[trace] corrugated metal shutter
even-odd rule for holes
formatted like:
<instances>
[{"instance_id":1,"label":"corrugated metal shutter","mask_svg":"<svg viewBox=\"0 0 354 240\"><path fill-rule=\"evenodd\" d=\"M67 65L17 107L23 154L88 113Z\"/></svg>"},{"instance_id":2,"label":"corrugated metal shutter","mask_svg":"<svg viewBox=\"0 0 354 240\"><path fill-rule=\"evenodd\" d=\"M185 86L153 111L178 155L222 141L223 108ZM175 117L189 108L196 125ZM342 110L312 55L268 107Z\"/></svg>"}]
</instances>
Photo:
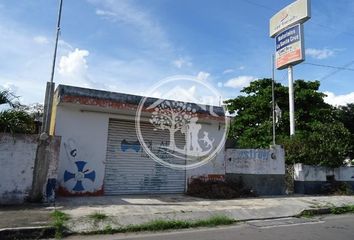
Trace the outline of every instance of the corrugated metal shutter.
<instances>
[{"instance_id":1,"label":"corrugated metal shutter","mask_svg":"<svg viewBox=\"0 0 354 240\"><path fill-rule=\"evenodd\" d=\"M154 193L180 193L184 192L185 188L186 175L184 170L176 170L168 168L156 162L146 154L140 144L136 135L135 122L113 119L109 119L109 127L105 170L104 189L106 195L131 194ZM164 131L157 134L149 123L142 123L141 128L143 133L144 139L148 139L153 145L166 143L169 138L168 132ZM185 141L183 135L181 134L175 138L177 146L183 146ZM184 164L186 160L180 160L172 159L169 155L167 161L172 161Z\"/></svg>"}]
</instances>

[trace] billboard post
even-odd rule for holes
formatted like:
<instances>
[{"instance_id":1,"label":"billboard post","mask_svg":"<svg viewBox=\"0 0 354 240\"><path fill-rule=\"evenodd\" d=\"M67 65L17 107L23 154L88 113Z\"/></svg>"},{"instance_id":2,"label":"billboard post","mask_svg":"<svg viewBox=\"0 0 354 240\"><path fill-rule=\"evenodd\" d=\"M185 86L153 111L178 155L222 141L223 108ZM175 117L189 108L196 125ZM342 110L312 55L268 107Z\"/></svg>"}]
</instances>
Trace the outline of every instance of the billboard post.
<instances>
[{"instance_id":1,"label":"billboard post","mask_svg":"<svg viewBox=\"0 0 354 240\"><path fill-rule=\"evenodd\" d=\"M294 99L293 80L293 69L292 65L289 65L288 68L288 76L289 94L289 111L290 129L290 136L296 135L295 134L295 120L294 113L295 115L294 103Z\"/></svg>"},{"instance_id":2,"label":"billboard post","mask_svg":"<svg viewBox=\"0 0 354 240\"><path fill-rule=\"evenodd\" d=\"M290 136L295 135L295 117L294 98L293 75L293 66L300 63L305 60L303 32L303 23L311 18L310 0L297 0L281 10L270 19L269 37L275 38L276 42L275 65L278 70L285 69L287 68L288 72L289 94L289 110L290 132Z\"/></svg>"}]
</instances>

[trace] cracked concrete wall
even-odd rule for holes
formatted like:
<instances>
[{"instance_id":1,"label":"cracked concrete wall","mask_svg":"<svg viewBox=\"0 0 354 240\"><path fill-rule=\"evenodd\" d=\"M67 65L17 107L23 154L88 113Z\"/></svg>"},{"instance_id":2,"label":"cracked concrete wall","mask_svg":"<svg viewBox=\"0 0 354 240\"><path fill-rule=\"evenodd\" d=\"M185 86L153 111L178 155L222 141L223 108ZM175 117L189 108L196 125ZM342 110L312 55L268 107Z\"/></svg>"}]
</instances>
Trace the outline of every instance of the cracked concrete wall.
<instances>
[{"instance_id":1,"label":"cracked concrete wall","mask_svg":"<svg viewBox=\"0 0 354 240\"><path fill-rule=\"evenodd\" d=\"M13 136L10 134L0 134L0 204L13 204L22 203L28 195L31 188L33 173L34 163L36 155L37 143L37 135L31 135L17 134Z\"/></svg>"},{"instance_id":2,"label":"cracked concrete wall","mask_svg":"<svg viewBox=\"0 0 354 240\"><path fill-rule=\"evenodd\" d=\"M0 133L0 204L22 204L29 196L32 186L35 162L38 143L38 135L18 134L13 135ZM42 191L44 196L48 195L48 186L47 179L56 179L57 173L58 158L60 147L60 137L56 136L50 136L49 143L45 150L48 154L47 159L49 168L43 181L44 185Z\"/></svg>"}]
</instances>

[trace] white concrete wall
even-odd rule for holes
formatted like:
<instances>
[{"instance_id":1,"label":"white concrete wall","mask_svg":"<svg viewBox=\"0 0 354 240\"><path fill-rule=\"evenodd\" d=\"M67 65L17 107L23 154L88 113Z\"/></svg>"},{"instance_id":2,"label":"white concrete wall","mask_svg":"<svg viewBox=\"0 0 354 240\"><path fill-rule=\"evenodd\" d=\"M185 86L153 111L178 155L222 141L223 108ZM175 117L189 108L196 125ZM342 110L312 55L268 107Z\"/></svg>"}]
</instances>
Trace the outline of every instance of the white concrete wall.
<instances>
[{"instance_id":1,"label":"white concrete wall","mask_svg":"<svg viewBox=\"0 0 354 240\"><path fill-rule=\"evenodd\" d=\"M225 155L226 173L247 174L285 174L285 154L284 150L281 146L277 146L273 149L227 149Z\"/></svg>"},{"instance_id":2,"label":"white concrete wall","mask_svg":"<svg viewBox=\"0 0 354 240\"><path fill-rule=\"evenodd\" d=\"M354 181L354 167L347 167L331 168L316 166L306 165L299 163L294 165L294 180L299 181L325 181L327 180L327 176L331 176L334 175L336 181Z\"/></svg>"},{"instance_id":3,"label":"white concrete wall","mask_svg":"<svg viewBox=\"0 0 354 240\"><path fill-rule=\"evenodd\" d=\"M96 195L102 194L105 170L105 164L108 133L108 128L109 118L121 118L121 115L96 112L84 111L80 111L79 107L73 106L67 106L59 105L57 109L55 134L61 136L60 160L59 167L58 182L60 186L59 194L66 195L70 194L75 195L80 195L84 193L90 193ZM219 175L224 176L225 172L224 157L223 147L213 160L201 167L187 171L187 180L193 177L214 175ZM85 161L86 163L83 170L86 174L95 171L95 180L87 179L82 180L84 191L76 191L75 186L77 183L78 168L75 162ZM209 132L209 137L217 142L222 134L223 128L219 126L218 122L211 122L204 124L202 130ZM126 120L135 120L133 116ZM71 176L70 180L67 176Z\"/></svg>"},{"instance_id":4,"label":"white concrete wall","mask_svg":"<svg viewBox=\"0 0 354 240\"><path fill-rule=\"evenodd\" d=\"M334 171L335 179L338 181L354 181L354 166L350 166L352 167L341 167L334 169Z\"/></svg>"},{"instance_id":5,"label":"white concrete wall","mask_svg":"<svg viewBox=\"0 0 354 240\"><path fill-rule=\"evenodd\" d=\"M0 204L11 204L22 203L28 195L31 188L33 176L33 171L37 146L37 135L17 135L13 136L9 134L0 134Z\"/></svg>"},{"instance_id":6,"label":"white concrete wall","mask_svg":"<svg viewBox=\"0 0 354 240\"><path fill-rule=\"evenodd\" d=\"M219 152L218 152L214 158L204 165L197 168L192 169L188 169L186 173L187 182L194 178L204 178L205 180L210 179L224 179L225 171L225 164L224 160L225 156L224 145L223 145ZM203 127L202 132L206 131L211 139L214 141L213 145L213 149L217 148L218 143L221 139L223 134L224 128L222 125L219 125L219 122L214 121L210 121L208 124L202 123Z\"/></svg>"},{"instance_id":7,"label":"white concrete wall","mask_svg":"<svg viewBox=\"0 0 354 240\"><path fill-rule=\"evenodd\" d=\"M102 193L105 165L108 125L109 115L104 113L82 112L78 108L67 106L58 106L57 110L55 132L56 135L62 136L59 160L60 158L59 167L58 182L60 186L59 190L59 194L76 194L89 193L98 195ZM75 188L79 179L82 183L83 190L78 192ZM78 165L84 161L83 170L79 173ZM66 173L67 179L63 179ZM84 177L89 175L90 178Z\"/></svg>"}]
</instances>

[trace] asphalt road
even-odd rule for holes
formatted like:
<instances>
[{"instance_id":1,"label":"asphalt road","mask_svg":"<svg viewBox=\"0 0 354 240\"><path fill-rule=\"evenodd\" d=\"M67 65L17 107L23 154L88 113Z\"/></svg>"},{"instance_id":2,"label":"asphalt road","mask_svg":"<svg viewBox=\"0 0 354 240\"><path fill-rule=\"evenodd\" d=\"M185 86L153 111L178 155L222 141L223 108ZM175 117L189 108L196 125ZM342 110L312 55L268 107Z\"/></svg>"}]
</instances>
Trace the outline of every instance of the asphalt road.
<instances>
[{"instance_id":1,"label":"asphalt road","mask_svg":"<svg viewBox=\"0 0 354 240\"><path fill-rule=\"evenodd\" d=\"M144 233L136 234L95 235L91 236L73 236L67 239L78 240L84 239L87 240L95 239L106 240L119 240L123 239L138 240L196 240L200 239L207 240L267 240L323 240L347 240L354 239L354 214L319 217L308 219L291 218L248 222L225 227L213 228L207 228L188 230L148 234Z\"/></svg>"}]
</instances>

